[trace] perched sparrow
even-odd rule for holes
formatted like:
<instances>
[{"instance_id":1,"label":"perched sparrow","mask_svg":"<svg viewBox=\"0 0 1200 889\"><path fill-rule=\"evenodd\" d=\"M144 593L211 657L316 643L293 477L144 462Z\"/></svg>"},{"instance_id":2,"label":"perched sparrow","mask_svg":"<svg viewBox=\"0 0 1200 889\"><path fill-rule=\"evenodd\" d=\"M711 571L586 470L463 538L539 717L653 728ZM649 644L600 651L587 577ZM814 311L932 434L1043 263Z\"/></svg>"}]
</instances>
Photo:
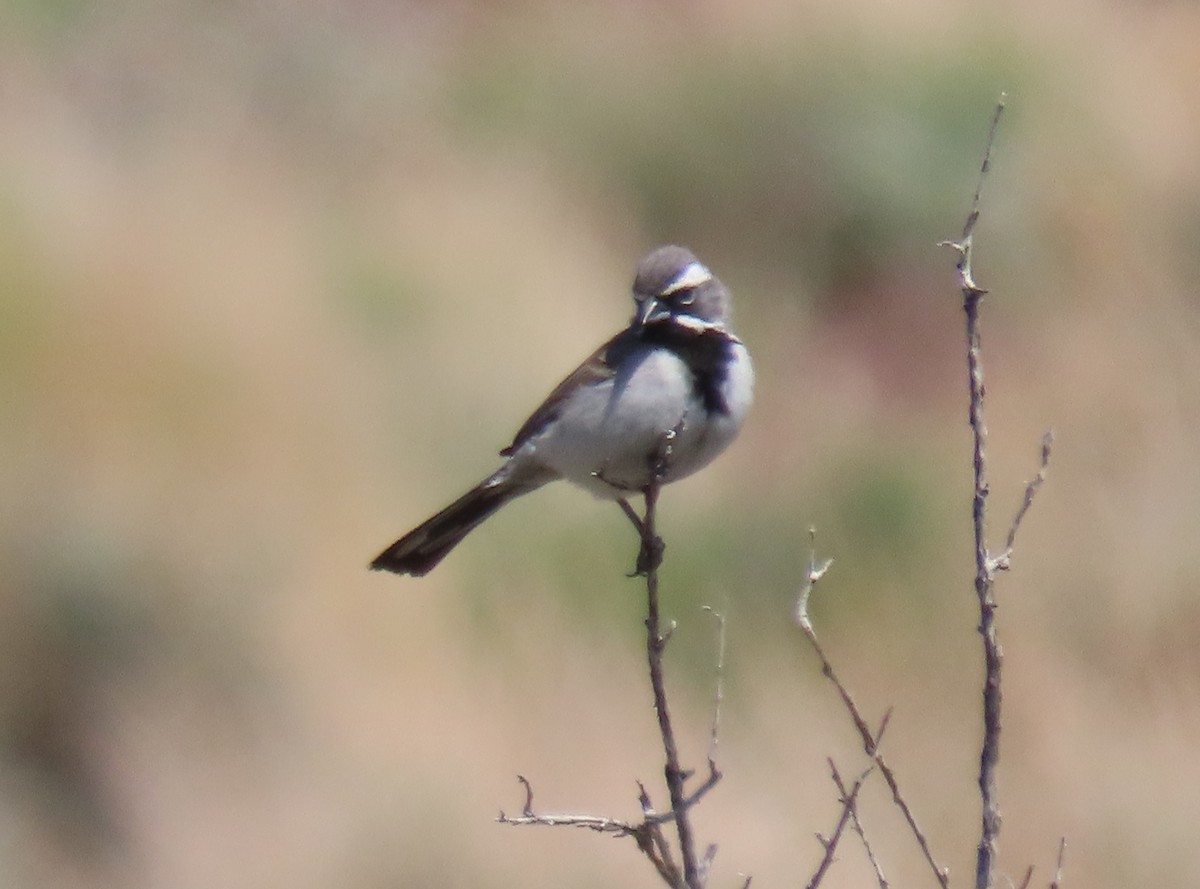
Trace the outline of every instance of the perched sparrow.
<instances>
[{"instance_id":1,"label":"perched sparrow","mask_svg":"<svg viewBox=\"0 0 1200 889\"><path fill-rule=\"evenodd\" d=\"M467 534L507 502L562 477L603 498L621 500L648 487L656 473L663 482L678 480L703 468L732 442L752 401L753 372L747 349L729 328L729 291L688 249L664 245L648 254L639 264L632 290L636 311L628 327L612 338L556 387L518 431L512 444L500 452L507 462L469 492L391 545L370 564L372 569L422 576L436 566Z\"/></svg>"}]
</instances>

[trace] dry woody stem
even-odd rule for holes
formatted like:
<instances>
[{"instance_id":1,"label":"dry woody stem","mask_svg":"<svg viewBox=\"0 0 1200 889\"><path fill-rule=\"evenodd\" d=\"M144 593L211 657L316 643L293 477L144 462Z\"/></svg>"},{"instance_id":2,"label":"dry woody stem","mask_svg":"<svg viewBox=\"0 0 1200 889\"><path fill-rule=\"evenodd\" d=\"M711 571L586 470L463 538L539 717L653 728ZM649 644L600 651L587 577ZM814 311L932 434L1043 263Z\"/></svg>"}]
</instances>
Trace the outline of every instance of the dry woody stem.
<instances>
[{"instance_id":1,"label":"dry woody stem","mask_svg":"<svg viewBox=\"0 0 1200 889\"><path fill-rule=\"evenodd\" d=\"M972 434L973 468L972 517L975 563L974 589L980 608L979 631L982 637L985 671L982 698L983 730L978 781L981 798L981 830L977 849L975 889L990 889L994 882L999 834L1002 822L997 782L1002 724L1002 676L1003 654L996 628L995 572L1008 568L1017 531L1046 475L1052 441L1050 432L1043 437L1040 470L1026 488L1025 497L1011 525L1004 550L996 557L989 552L986 535L987 505L989 486L987 475L987 427L985 417L985 390L980 337L980 308L987 291L976 283L972 266L974 230L979 219L982 187L991 165L992 148L1006 101L1002 94L993 116L972 204L960 240L944 242L958 253L957 267L964 308L969 392L969 423Z\"/></svg>"},{"instance_id":2,"label":"dry woody stem","mask_svg":"<svg viewBox=\"0 0 1200 889\"><path fill-rule=\"evenodd\" d=\"M666 812L657 812L644 785L638 784L642 820L635 822L587 814L540 814L534 811L532 786L524 776L517 776L526 794L520 817L499 813L498 822L514 825L569 826L622 836L631 836L656 869L661 879L674 889L703 889L718 847L710 844L699 856L690 811L722 778L716 763L722 697L725 636L724 616L708 608L718 622L718 645L716 697L710 735L707 777L689 793L686 784L692 773L681 765L666 689L663 657L673 626L664 629L660 611L658 572L665 546L656 531L656 509L663 475L670 457L671 434L666 435L660 453L656 458L654 478L644 491L645 511L641 517L625 499L617 501L639 535L639 550L633 575L645 577L647 593L646 652L652 695L665 759L664 776L671 807ZM678 844L679 862L663 828L673 822Z\"/></svg>"}]
</instances>

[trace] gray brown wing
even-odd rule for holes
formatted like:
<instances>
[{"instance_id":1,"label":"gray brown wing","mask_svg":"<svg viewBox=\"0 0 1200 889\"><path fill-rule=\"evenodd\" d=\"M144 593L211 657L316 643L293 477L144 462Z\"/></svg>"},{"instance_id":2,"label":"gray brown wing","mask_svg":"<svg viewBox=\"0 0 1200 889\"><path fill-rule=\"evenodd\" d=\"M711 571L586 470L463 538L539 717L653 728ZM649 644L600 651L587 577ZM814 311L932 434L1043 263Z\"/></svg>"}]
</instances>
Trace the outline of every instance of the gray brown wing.
<instances>
[{"instance_id":1,"label":"gray brown wing","mask_svg":"<svg viewBox=\"0 0 1200 889\"><path fill-rule=\"evenodd\" d=\"M614 370L610 360L613 349L627 332L623 330L603 345L560 383L555 388L518 430L512 443L500 452L500 456L510 456L531 438L541 432L546 425L557 418L563 404L578 387L595 385L614 377Z\"/></svg>"}]
</instances>

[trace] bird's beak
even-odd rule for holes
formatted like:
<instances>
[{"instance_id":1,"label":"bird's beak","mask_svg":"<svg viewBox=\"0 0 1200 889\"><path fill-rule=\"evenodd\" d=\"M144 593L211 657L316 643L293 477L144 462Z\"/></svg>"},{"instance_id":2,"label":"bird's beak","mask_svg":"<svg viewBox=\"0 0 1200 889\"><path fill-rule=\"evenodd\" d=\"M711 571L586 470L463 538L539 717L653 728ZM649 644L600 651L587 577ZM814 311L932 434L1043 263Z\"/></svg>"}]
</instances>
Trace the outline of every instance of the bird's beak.
<instances>
[{"instance_id":1,"label":"bird's beak","mask_svg":"<svg viewBox=\"0 0 1200 889\"><path fill-rule=\"evenodd\" d=\"M670 316L670 309L655 297L648 297L639 304L635 318L635 326L642 327L666 318Z\"/></svg>"}]
</instances>

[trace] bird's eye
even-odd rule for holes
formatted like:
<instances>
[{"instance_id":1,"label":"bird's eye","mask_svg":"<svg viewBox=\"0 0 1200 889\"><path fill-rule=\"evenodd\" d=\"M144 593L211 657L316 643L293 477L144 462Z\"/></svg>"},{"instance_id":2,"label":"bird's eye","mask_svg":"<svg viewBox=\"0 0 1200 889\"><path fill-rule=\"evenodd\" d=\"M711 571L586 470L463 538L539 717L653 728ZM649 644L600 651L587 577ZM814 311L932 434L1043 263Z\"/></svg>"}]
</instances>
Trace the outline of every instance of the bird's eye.
<instances>
[{"instance_id":1,"label":"bird's eye","mask_svg":"<svg viewBox=\"0 0 1200 889\"><path fill-rule=\"evenodd\" d=\"M696 292L694 288L688 288L675 293L672 298L675 302L681 305L690 305L695 301Z\"/></svg>"}]
</instances>

